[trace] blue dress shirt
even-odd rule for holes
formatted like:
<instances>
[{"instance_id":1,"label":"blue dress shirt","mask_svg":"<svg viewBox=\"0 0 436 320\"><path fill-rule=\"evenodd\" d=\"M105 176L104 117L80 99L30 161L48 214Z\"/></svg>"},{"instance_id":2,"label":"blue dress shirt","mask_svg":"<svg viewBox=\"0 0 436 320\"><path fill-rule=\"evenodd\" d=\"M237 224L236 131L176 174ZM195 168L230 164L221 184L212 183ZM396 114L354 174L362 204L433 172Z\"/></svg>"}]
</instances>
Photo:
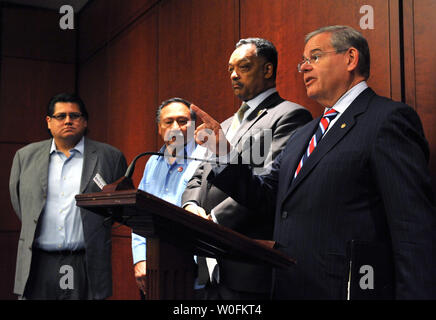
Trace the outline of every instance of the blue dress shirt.
<instances>
[{"instance_id":1,"label":"blue dress shirt","mask_svg":"<svg viewBox=\"0 0 436 320\"><path fill-rule=\"evenodd\" d=\"M138 188L176 205L181 206L181 198L188 182L201 162L192 160L177 159L171 165L165 157L155 155L150 157L145 167L143 176ZM132 246L133 264L146 259L146 239L132 232ZM185 154L189 157L193 157L202 159L207 151L206 147L196 146L193 140L185 146ZM164 145L159 152L164 154L165 148Z\"/></svg>"},{"instance_id":2,"label":"blue dress shirt","mask_svg":"<svg viewBox=\"0 0 436 320\"><path fill-rule=\"evenodd\" d=\"M50 153L48 175L48 183L46 204L41 215L35 239L35 247L48 251L69 250L77 250L85 248L84 236L80 208L76 206L75 195L80 194L80 186L82 174L84 149L84 139L83 137L73 149L69 150L70 154L68 158L65 154L57 150L53 138Z\"/></svg>"}]
</instances>

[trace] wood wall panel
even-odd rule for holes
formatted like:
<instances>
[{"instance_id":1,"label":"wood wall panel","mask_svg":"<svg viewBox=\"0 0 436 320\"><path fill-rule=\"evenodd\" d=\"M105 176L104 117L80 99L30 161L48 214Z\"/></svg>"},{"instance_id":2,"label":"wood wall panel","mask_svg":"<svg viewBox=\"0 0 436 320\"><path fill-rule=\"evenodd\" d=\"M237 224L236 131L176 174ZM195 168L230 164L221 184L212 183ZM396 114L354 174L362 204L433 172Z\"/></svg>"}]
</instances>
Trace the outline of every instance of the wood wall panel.
<instances>
[{"instance_id":1,"label":"wood wall panel","mask_svg":"<svg viewBox=\"0 0 436 320\"><path fill-rule=\"evenodd\" d=\"M304 37L308 33L324 26L341 24L350 26L360 31L368 40L371 52L371 74L369 84L379 94L386 96L391 96L390 72L389 1L383 0L364 0L360 1L338 0L316 0L309 2L296 0L280 1L248 0L241 0L241 37L262 37L270 40L275 44L279 54L279 62L277 84L278 89L283 97L308 107L314 116L320 115L323 110L317 103L307 98L301 75L297 72L296 65L300 62L304 46ZM365 4L371 5L374 9L375 30L361 30L359 26L361 15L358 10Z\"/></svg>"},{"instance_id":2,"label":"wood wall panel","mask_svg":"<svg viewBox=\"0 0 436 320\"><path fill-rule=\"evenodd\" d=\"M121 30L136 19L145 12L158 2L160 0L131 0L127 1L123 0L105 0L106 6L108 13L108 17L109 21L108 28L109 26L108 32L111 39L114 36Z\"/></svg>"},{"instance_id":3,"label":"wood wall panel","mask_svg":"<svg viewBox=\"0 0 436 320\"><path fill-rule=\"evenodd\" d=\"M0 211L0 232L12 232L10 231L18 232L20 229L21 223L13 209L10 199L9 184L10 172L12 165L13 158L16 151L20 148L24 146L23 144L0 143L0 153L2 156L3 164L0 168L0 204L2 205L2 209Z\"/></svg>"},{"instance_id":4,"label":"wood wall panel","mask_svg":"<svg viewBox=\"0 0 436 320\"><path fill-rule=\"evenodd\" d=\"M159 101L178 96L186 99L203 108L218 120L221 121L227 118L237 110L229 76L227 71L229 58L239 37L235 32L235 26L238 22L235 18L237 14L237 1L230 0L226 1L216 0L205 1L199 0L188 0L182 1L171 0L163 1L159 7Z\"/></svg>"},{"instance_id":5,"label":"wood wall panel","mask_svg":"<svg viewBox=\"0 0 436 320\"><path fill-rule=\"evenodd\" d=\"M54 11L22 7L8 7L3 8L2 21L2 55L8 56L74 63L75 59L76 41L75 42L76 30L62 30L59 26L59 19L63 16Z\"/></svg>"},{"instance_id":6,"label":"wood wall panel","mask_svg":"<svg viewBox=\"0 0 436 320\"><path fill-rule=\"evenodd\" d=\"M103 142L108 142L107 137L107 132L111 129L107 122L108 94L109 96L108 88L109 84L108 75L108 62L107 49L103 48L79 67L78 80L78 86L81 97L86 105L89 114L88 127L88 137L95 140Z\"/></svg>"},{"instance_id":7,"label":"wood wall panel","mask_svg":"<svg viewBox=\"0 0 436 320\"><path fill-rule=\"evenodd\" d=\"M18 144L0 143L0 154L3 155L2 166L0 166L0 202L2 209L0 212L0 274L2 275L2 279L0 282L0 300L5 299L17 299L17 296L13 294L13 288L15 272L16 256L18 245L18 241L21 223L11 205L9 189L9 176L13 158L16 151L24 145Z\"/></svg>"},{"instance_id":8,"label":"wood wall panel","mask_svg":"<svg viewBox=\"0 0 436 320\"><path fill-rule=\"evenodd\" d=\"M137 19L160 0L131 0L127 1L121 0L106 0L104 1L91 1L87 7L79 15L80 26L79 35L79 56L81 61L88 59L91 55L104 46L120 32Z\"/></svg>"},{"instance_id":9,"label":"wood wall panel","mask_svg":"<svg viewBox=\"0 0 436 320\"><path fill-rule=\"evenodd\" d=\"M109 48L109 85L108 114L107 118L110 129L108 133L108 141L123 151L129 163L136 155L147 150L156 150L156 138L155 111L157 104L157 68L156 64L157 58L157 16L154 11L145 15L110 43ZM135 185L139 183L145 163L144 159L143 165L138 165L133 177Z\"/></svg>"},{"instance_id":10,"label":"wood wall panel","mask_svg":"<svg viewBox=\"0 0 436 320\"><path fill-rule=\"evenodd\" d=\"M83 63L94 53L99 49L105 45L108 40L108 10L107 1L90 1L88 5L82 10L78 16L79 25L78 50L79 60Z\"/></svg>"},{"instance_id":11,"label":"wood wall panel","mask_svg":"<svg viewBox=\"0 0 436 320\"><path fill-rule=\"evenodd\" d=\"M72 64L67 64L45 61L40 61L28 59L14 58L9 58L3 57L1 62L0 89L1 94L0 99L0 119L3 119L0 128L0 141L23 142L31 142L49 138L45 117L47 104L52 96L58 93L67 91L74 92L75 76L75 66Z\"/></svg>"},{"instance_id":12,"label":"wood wall panel","mask_svg":"<svg viewBox=\"0 0 436 320\"><path fill-rule=\"evenodd\" d=\"M434 57L434 52L436 48L434 37L434 30L436 27L436 2L432 0L422 0L410 1L408 0L404 2L404 18L406 22L404 26L405 40L405 88L406 102L414 107L417 111L421 118L426 136L429 142L430 150L430 163L429 165L433 181L434 190L436 193L436 94L436 61Z\"/></svg>"}]
</instances>

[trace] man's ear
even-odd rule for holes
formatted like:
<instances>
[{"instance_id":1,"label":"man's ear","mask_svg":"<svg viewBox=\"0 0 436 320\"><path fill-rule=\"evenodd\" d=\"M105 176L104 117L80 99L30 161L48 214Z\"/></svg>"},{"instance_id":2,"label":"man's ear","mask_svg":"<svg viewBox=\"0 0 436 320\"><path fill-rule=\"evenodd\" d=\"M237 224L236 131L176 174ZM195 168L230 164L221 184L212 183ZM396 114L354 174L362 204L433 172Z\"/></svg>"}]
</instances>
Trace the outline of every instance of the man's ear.
<instances>
[{"instance_id":1,"label":"man's ear","mask_svg":"<svg viewBox=\"0 0 436 320\"><path fill-rule=\"evenodd\" d=\"M158 134L161 138L163 133L162 131L162 129L159 122L158 127Z\"/></svg>"},{"instance_id":2,"label":"man's ear","mask_svg":"<svg viewBox=\"0 0 436 320\"><path fill-rule=\"evenodd\" d=\"M48 129L50 129L50 124L51 118L48 116L46 116L46 120Z\"/></svg>"},{"instance_id":3,"label":"man's ear","mask_svg":"<svg viewBox=\"0 0 436 320\"><path fill-rule=\"evenodd\" d=\"M267 80L268 79L272 78L274 70L273 64L270 62L268 62L264 64L264 76Z\"/></svg>"},{"instance_id":4,"label":"man's ear","mask_svg":"<svg viewBox=\"0 0 436 320\"><path fill-rule=\"evenodd\" d=\"M351 71L349 72L356 70L358 67L359 60L360 56L359 57L359 52L356 48L352 47L350 48L349 48L346 54L347 62L347 71Z\"/></svg>"}]
</instances>

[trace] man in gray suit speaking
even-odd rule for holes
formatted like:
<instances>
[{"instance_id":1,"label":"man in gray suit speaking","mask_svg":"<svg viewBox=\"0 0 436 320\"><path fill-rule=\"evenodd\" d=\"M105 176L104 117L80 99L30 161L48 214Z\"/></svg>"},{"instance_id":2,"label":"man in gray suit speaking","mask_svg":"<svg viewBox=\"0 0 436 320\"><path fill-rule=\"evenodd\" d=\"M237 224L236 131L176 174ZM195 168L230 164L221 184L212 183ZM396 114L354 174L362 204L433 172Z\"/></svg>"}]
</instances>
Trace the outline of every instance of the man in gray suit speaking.
<instances>
[{"instance_id":1,"label":"man in gray suit speaking","mask_svg":"<svg viewBox=\"0 0 436 320\"><path fill-rule=\"evenodd\" d=\"M16 152L13 162L9 185L12 205L22 224L18 247L14 292L22 298L29 299L104 299L112 294L111 263L111 235L110 224L104 223L104 218L76 206L75 195L81 193L98 192L104 184L113 182L124 174L126 167L126 161L122 153L112 146L86 138L88 115L84 103L79 97L69 94L59 94L52 98L48 106L46 121L52 139L29 144Z\"/></svg>"}]
</instances>

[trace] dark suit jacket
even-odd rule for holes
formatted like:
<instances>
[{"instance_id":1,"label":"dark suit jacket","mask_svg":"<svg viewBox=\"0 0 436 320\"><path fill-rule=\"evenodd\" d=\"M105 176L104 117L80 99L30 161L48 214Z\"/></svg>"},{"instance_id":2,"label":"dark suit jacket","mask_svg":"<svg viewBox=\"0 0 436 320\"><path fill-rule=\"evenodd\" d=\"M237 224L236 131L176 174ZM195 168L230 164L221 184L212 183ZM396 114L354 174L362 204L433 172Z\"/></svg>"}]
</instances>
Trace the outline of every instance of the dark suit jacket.
<instances>
[{"instance_id":1,"label":"dark suit jacket","mask_svg":"<svg viewBox=\"0 0 436 320\"><path fill-rule=\"evenodd\" d=\"M303 107L291 102L283 100L278 93L274 93L265 99L249 116L239 129L232 140L233 146L240 151L247 150L247 136L251 139L251 145L264 146L265 131L259 131L259 129L271 129L273 137L271 145L264 161L264 166L271 165L273 160L281 151L294 130L312 119L310 113ZM257 219L246 219L250 215L248 210L229 197L219 189L214 187L206 179L212 168L209 163L202 163L194 174L187 186L182 198L182 203L189 201L195 201L209 213L213 209L218 223L255 239L271 239L273 228L273 216L258 217ZM249 292L269 292L271 284L271 268L245 263L226 260L219 260L220 276L220 281L235 290ZM227 132L232 122L233 116L222 123L223 132Z\"/></svg>"},{"instance_id":2,"label":"dark suit jacket","mask_svg":"<svg viewBox=\"0 0 436 320\"><path fill-rule=\"evenodd\" d=\"M30 144L18 150L14 158L10 178L10 192L12 205L22 224L18 247L14 292L22 296L30 271L32 255L32 247L39 218L45 206L47 194L49 158L52 139ZM81 208L81 214L86 248L87 274L93 300L94 299L104 299L112 294L111 249L111 230L110 225L103 225L104 218ZM89 193L101 191L93 179L98 172L107 183L111 183L123 175L127 167L125 158L121 152L112 146L85 138L84 159L80 189L80 193Z\"/></svg>"},{"instance_id":3,"label":"dark suit jacket","mask_svg":"<svg viewBox=\"0 0 436 320\"><path fill-rule=\"evenodd\" d=\"M428 147L419 118L411 107L376 95L369 87L362 92L340 117L306 161L297 177L293 180L295 170L320 119L316 119L300 129L293 135L282 154L277 157L270 174L263 177L254 177L247 166L229 166L219 174L219 169L215 170L216 178L213 183L246 206L253 209L260 208L257 214L275 213L274 240L278 241L279 249L297 261L296 265L288 269L277 269L275 273L274 297L280 299L339 299L344 297L344 283L348 278L346 255L347 242L353 239L374 242L384 242L392 249L395 272L396 298L415 299L435 298L436 278L436 242L436 217L434 200L428 168Z\"/></svg>"}]
</instances>

